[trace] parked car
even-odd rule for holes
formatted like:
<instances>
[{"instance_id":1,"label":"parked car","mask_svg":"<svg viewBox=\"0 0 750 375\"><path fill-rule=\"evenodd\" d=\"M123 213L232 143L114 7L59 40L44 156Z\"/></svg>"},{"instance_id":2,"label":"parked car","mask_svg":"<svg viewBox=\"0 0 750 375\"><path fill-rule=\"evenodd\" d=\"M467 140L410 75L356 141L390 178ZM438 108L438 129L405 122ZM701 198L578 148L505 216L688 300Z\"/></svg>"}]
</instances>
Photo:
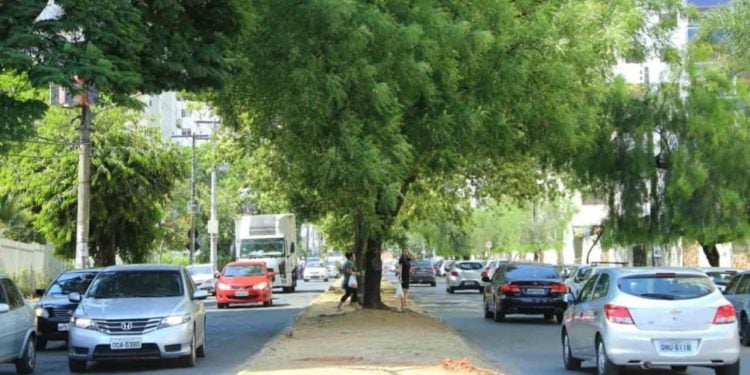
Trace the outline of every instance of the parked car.
<instances>
[{"instance_id":1,"label":"parked car","mask_svg":"<svg viewBox=\"0 0 750 375\"><path fill-rule=\"evenodd\" d=\"M69 335L68 365L71 372L85 371L88 361L177 358L186 368L196 365L196 357L205 357L206 333L206 311L202 301L208 296L206 290L197 290L185 267L169 265L121 265L104 268L94 279L84 295L75 292L69 293L69 301L80 304L73 314Z\"/></svg>"},{"instance_id":2,"label":"parked car","mask_svg":"<svg viewBox=\"0 0 750 375\"><path fill-rule=\"evenodd\" d=\"M565 369L579 369L582 359L595 361L598 375L618 374L622 367L635 367L670 366L675 371L685 371L688 366L713 367L717 375L740 375L740 350L735 311L732 305L718 290L707 276L699 271L679 268L608 268L598 270L597 274L585 283L578 297L567 296L572 306L565 312L561 335Z\"/></svg>"},{"instance_id":3,"label":"parked car","mask_svg":"<svg viewBox=\"0 0 750 375\"><path fill-rule=\"evenodd\" d=\"M328 270L326 264L321 261L308 261L305 268L304 273L304 281L319 280L326 282L328 281Z\"/></svg>"},{"instance_id":4,"label":"parked car","mask_svg":"<svg viewBox=\"0 0 750 375\"><path fill-rule=\"evenodd\" d=\"M744 270L732 268L714 267L707 267L705 268L697 268L701 271L708 275L714 283L717 288L724 293L728 285L732 278Z\"/></svg>"},{"instance_id":5,"label":"parked car","mask_svg":"<svg viewBox=\"0 0 750 375\"><path fill-rule=\"evenodd\" d=\"M327 272L327 276L330 278L338 278L340 275L340 268L342 264L339 260L333 259L328 259L326 260Z\"/></svg>"},{"instance_id":6,"label":"parked car","mask_svg":"<svg viewBox=\"0 0 750 375\"><path fill-rule=\"evenodd\" d=\"M437 286L436 285L436 272L431 261L417 261L411 263L410 273L409 280L411 284L429 284L433 287Z\"/></svg>"},{"instance_id":7,"label":"parked car","mask_svg":"<svg viewBox=\"0 0 750 375\"><path fill-rule=\"evenodd\" d=\"M206 290L210 295L215 295L215 275L216 271L211 264L194 264L186 267L190 275L198 290Z\"/></svg>"},{"instance_id":8,"label":"parked car","mask_svg":"<svg viewBox=\"0 0 750 375\"><path fill-rule=\"evenodd\" d=\"M455 290L476 290L482 293L482 282L481 273L484 266L480 261L459 261L454 263L453 263L448 273L446 284L447 284L447 293L454 293Z\"/></svg>"},{"instance_id":9,"label":"parked car","mask_svg":"<svg viewBox=\"0 0 750 375\"><path fill-rule=\"evenodd\" d=\"M724 291L724 295L732 304L735 310L738 322L740 339L742 344L746 346L750 346L750 271L744 271L734 276Z\"/></svg>"},{"instance_id":10,"label":"parked car","mask_svg":"<svg viewBox=\"0 0 750 375\"><path fill-rule=\"evenodd\" d=\"M563 264L556 266L556 267L561 278L565 281L569 279L572 276L573 272L581 265L571 264Z\"/></svg>"},{"instance_id":11,"label":"parked car","mask_svg":"<svg viewBox=\"0 0 750 375\"><path fill-rule=\"evenodd\" d=\"M508 259L499 259L495 260L492 260L487 263L482 272L481 277L485 277L485 276L491 279L492 279L493 276L495 271L503 264L508 263Z\"/></svg>"},{"instance_id":12,"label":"parked car","mask_svg":"<svg viewBox=\"0 0 750 375\"><path fill-rule=\"evenodd\" d=\"M28 374L34 371L36 362L35 339L35 316L33 307L25 302L20 290L10 278L0 273L0 363L14 363L18 374Z\"/></svg>"},{"instance_id":13,"label":"parked car","mask_svg":"<svg viewBox=\"0 0 750 375\"><path fill-rule=\"evenodd\" d=\"M267 307L273 305L273 298L272 285L275 274L272 269L267 267L265 261L255 260L241 260L227 264L219 275L217 282L217 308L222 309L228 307L232 304L261 303Z\"/></svg>"},{"instance_id":14,"label":"parked car","mask_svg":"<svg viewBox=\"0 0 750 375\"><path fill-rule=\"evenodd\" d=\"M48 341L59 340L68 341L68 334L70 327L70 320L78 304L69 301L68 296L72 291L83 295L93 279L94 279L101 269L83 269L63 272L45 289L37 289L35 294L41 298L35 307L37 332L36 345L36 350L45 350Z\"/></svg>"},{"instance_id":15,"label":"parked car","mask_svg":"<svg viewBox=\"0 0 750 375\"><path fill-rule=\"evenodd\" d=\"M568 292L568 288L561 280L555 266L541 263L507 263L500 266L495 273L492 279L482 278L486 283L484 290L484 318L492 318L496 321L504 321L507 314L526 314L533 315L542 314L547 321L554 316L558 323L562 322L563 314L568 305L563 298Z\"/></svg>"}]
</instances>

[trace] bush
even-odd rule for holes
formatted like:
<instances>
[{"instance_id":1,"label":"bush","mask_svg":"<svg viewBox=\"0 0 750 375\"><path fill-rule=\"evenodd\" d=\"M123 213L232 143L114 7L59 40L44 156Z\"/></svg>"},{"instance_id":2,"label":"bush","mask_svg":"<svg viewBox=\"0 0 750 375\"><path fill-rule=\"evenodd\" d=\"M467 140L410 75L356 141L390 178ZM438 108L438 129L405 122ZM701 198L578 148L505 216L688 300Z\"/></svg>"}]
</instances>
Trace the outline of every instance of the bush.
<instances>
[{"instance_id":1,"label":"bush","mask_svg":"<svg viewBox=\"0 0 750 375\"><path fill-rule=\"evenodd\" d=\"M51 281L51 277L42 271L26 270L22 270L21 272L9 274L10 278L14 281L26 298L33 298L35 289L40 288L46 288Z\"/></svg>"}]
</instances>

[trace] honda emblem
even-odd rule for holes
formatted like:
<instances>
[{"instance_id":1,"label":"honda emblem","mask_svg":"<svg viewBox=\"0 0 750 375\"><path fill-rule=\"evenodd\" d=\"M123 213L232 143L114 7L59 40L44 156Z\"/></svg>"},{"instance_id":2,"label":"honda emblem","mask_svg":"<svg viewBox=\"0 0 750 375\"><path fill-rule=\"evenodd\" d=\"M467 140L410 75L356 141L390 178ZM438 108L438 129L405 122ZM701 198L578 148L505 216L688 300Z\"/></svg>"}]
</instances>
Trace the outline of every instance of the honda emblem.
<instances>
[{"instance_id":1,"label":"honda emblem","mask_svg":"<svg viewBox=\"0 0 750 375\"><path fill-rule=\"evenodd\" d=\"M130 331L133 327L133 323L131 322L122 322L121 325L122 330L125 331Z\"/></svg>"}]
</instances>

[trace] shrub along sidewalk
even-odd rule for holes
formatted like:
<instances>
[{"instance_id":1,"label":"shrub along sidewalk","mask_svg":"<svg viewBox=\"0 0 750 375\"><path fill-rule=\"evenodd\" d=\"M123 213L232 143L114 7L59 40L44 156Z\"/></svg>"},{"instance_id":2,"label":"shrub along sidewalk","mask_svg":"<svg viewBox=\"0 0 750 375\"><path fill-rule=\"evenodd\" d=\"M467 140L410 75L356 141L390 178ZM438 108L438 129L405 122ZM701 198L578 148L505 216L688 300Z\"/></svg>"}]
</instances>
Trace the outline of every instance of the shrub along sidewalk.
<instances>
[{"instance_id":1,"label":"shrub along sidewalk","mask_svg":"<svg viewBox=\"0 0 750 375\"><path fill-rule=\"evenodd\" d=\"M384 374L415 375L440 374L498 374L497 372L480 369L482 365L476 352L469 347L459 335L438 320L427 315L418 305L410 304L406 311L357 309L345 303L342 313L336 310L336 306L343 293L338 279L328 290L313 301L289 331L273 340L258 354L254 356L240 374L280 375L285 374L321 375L326 374ZM389 282L382 282L382 299L385 304L392 307L399 306L394 287Z\"/></svg>"}]
</instances>

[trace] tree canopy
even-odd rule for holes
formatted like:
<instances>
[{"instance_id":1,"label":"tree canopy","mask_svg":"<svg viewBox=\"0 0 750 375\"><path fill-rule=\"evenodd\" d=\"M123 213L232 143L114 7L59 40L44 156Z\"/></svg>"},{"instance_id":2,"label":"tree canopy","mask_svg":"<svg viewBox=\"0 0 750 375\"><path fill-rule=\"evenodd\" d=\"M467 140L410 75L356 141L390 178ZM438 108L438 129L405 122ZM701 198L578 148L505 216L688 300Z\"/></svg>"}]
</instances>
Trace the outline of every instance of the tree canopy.
<instances>
[{"instance_id":1,"label":"tree canopy","mask_svg":"<svg viewBox=\"0 0 750 375\"><path fill-rule=\"evenodd\" d=\"M526 159L535 161L533 171L564 165L598 120L600 98L617 51L627 46L644 27L642 2L585 0L561 2L515 1L368 1L253 2L255 25L242 44L241 53L250 63L218 100L224 116L238 128L250 128L251 143L269 151L269 172L295 196L301 196L316 205L291 200L293 208L303 207L318 215L330 213L351 218L354 245L365 268L365 307L380 307L380 251L414 183L426 178L442 181L461 175L475 182L480 191L507 162Z\"/></svg>"}]
</instances>

